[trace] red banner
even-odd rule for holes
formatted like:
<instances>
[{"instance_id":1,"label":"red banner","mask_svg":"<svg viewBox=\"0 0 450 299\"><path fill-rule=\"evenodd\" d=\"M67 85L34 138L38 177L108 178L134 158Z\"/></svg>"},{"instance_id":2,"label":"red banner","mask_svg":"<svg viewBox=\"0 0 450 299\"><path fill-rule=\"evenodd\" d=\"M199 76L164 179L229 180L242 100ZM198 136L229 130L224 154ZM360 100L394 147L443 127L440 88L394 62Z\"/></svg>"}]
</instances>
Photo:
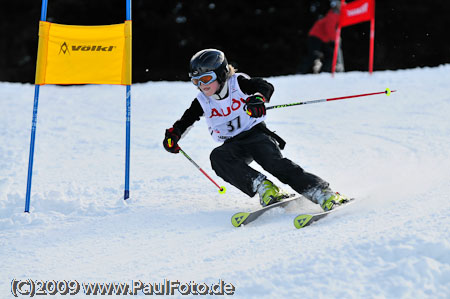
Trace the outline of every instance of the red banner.
<instances>
[{"instance_id":1,"label":"red banner","mask_svg":"<svg viewBox=\"0 0 450 299\"><path fill-rule=\"evenodd\" d=\"M374 0L358 0L347 4L342 5L341 9L341 13L340 22L341 27L344 27L371 20L374 18L375 4Z\"/></svg>"}]
</instances>

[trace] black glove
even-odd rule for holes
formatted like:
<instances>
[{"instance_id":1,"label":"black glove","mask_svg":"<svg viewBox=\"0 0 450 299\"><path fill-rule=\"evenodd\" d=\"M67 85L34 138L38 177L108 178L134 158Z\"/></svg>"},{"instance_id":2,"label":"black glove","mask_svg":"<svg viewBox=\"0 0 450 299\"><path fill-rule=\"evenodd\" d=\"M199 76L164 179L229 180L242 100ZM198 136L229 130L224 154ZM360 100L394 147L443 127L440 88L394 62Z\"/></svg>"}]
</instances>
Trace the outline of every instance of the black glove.
<instances>
[{"instance_id":1,"label":"black glove","mask_svg":"<svg viewBox=\"0 0 450 299\"><path fill-rule=\"evenodd\" d=\"M164 148L169 152L174 153L179 153L180 148L177 143L181 137L181 133L179 129L177 128L169 128L171 129L167 129L165 133L165 137L163 143Z\"/></svg>"},{"instance_id":2,"label":"black glove","mask_svg":"<svg viewBox=\"0 0 450 299\"><path fill-rule=\"evenodd\" d=\"M248 97L245 102L244 108L250 116L254 118L258 118L264 116L266 113L266 108L264 104L265 102L265 98L261 95L253 95L249 97Z\"/></svg>"}]
</instances>

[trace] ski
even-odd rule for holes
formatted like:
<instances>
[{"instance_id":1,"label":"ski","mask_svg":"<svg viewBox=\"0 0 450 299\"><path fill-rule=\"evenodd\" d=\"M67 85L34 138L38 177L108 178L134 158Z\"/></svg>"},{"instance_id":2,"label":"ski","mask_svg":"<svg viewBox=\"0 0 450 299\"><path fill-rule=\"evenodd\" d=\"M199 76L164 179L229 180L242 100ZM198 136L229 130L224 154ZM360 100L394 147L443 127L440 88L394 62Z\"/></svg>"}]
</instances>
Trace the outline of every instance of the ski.
<instances>
[{"instance_id":1,"label":"ski","mask_svg":"<svg viewBox=\"0 0 450 299\"><path fill-rule=\"evenodd\" d=\"M278 207L283 207L293 201L301 198L302 196L291 194L290 196L282 201L276 203L256 210L249 212L241 212L234 214L231 218L231 222L233 226L237 227L248 224L252 222L262 215L262 214L271 209Z\"/></svg>"},{"instance_id":2,"label":"ski","mask_svg":"<svg viewBox=\"0 0 450 299\"><path fill-rule=\"evenodd\" d=\"M294 218L294 226L298 229L308 226L314 222L319 220L334 212L339 210L345 207L354 202L355 202L355 198L351 198L350 200L340 205L333 209L328 211L315 213L307 214L301 214Z\"/></svg>"}]
</instances>

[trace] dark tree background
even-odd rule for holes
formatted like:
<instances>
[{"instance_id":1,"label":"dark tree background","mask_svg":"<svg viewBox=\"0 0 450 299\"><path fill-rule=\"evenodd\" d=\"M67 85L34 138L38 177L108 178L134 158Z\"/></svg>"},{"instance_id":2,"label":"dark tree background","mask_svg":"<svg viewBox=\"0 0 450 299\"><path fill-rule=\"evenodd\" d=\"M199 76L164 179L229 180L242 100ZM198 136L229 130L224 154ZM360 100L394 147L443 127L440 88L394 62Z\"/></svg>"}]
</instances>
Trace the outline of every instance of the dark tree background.
<instances>
[{"instance_id":1,"label":"dark tree background","mask_svg":"<svg viewBox=\"0 0 450 299\"><path fill-rule=\"evenodd\" d=\"M199 50L205 48L218 48L225 52L229 61L243 71L255 76L269 76L294 74L306 50L306 36L314 21L326 13L329 7L329 0L286 0L282 1L202 0L189 1L173 0L133 0L132 16L133 22L133 82L142 82L158 80L188 80L188 63L191 56ZM376 0L376 19L374 69L379 70L434 66L450 62L450 1L446 0ZM21 82L34 82L38 37L38 26L41 10L41 0L15 0L2 3L0 14L0 81ZM103 25L123 22L125 18L125 0L49 0L47 20L54 23L77 25ZM368 70L369 32L369 22L342 29L343 49L346 71Z\"/></svg>"}]
</instances>

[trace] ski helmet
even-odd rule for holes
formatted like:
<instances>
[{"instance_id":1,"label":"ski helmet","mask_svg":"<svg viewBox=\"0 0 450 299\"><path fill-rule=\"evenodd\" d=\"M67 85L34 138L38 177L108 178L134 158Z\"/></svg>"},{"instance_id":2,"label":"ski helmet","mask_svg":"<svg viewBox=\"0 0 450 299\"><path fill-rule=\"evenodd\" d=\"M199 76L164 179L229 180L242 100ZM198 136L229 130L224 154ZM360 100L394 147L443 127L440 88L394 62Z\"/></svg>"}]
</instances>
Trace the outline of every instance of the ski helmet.
<instances>
[{"instance_id":1,"label":"ski helmet","mask_svg":"<svg viewBox=\"0 0 450 299\"><path fill-rule=\"evenodd\" d=\"M198 52L191 58L190 63L190 70L189 75L190 77L197 76L201 75L207 72L214 71L217 77L218 83L220 84L224 83L230 70L229 69L227 60L223 52L219 50L215 49L205 49Z\"/></svg>"}]
</instances>

